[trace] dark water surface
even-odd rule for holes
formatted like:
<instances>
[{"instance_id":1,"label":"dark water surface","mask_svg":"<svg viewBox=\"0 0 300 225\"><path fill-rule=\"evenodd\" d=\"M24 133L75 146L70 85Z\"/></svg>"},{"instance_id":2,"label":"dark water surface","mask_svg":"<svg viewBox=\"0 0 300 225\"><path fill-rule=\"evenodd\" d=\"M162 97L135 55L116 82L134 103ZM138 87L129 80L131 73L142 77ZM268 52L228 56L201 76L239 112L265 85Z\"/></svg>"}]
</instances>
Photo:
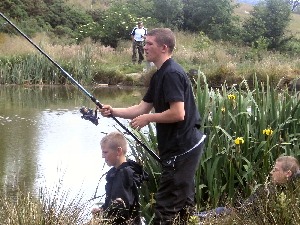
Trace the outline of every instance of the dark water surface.
<instances>
[{"instance_id":1,"label":"dark water surface","mask_svg":"<svg viewBox=\"0 0 300 225\"><path fill-rule=\"evenodd\" d=\"M88 97L75 87L71 86L37 86L31 87L9 86L0 86L0 168L1 188L7 195L14 195L18 188L35 193L42 188L49 190L58 187L67 192L71 199L80 193L85 201L93 197L101 175L109 169L102 158L99 142L104 134L121 128L112 118L100 118L98 127L88 121L81 118L80 107L84 105L94 109L95 105ZM138 103L145 89L133 88L111 88L107 87L95 88L85 88L102 103L118 107L128 106ZM99 186L97 196L104 193L104 180ZM119 119L124 125L128 126L128 121Z\"/></svg>"}]
</instances>

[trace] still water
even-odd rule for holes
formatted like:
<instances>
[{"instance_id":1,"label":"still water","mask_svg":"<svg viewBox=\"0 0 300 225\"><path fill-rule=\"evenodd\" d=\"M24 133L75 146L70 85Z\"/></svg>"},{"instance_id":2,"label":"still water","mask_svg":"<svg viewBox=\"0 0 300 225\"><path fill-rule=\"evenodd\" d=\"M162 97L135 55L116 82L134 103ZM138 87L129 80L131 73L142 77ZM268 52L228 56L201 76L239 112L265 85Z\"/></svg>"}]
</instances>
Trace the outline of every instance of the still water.
<instances>
[{"instance_id":1,"label":"still water","mask_svg":"<svg viewBox=\"0 0 300 225\"><path fill-rule=\"evenodd\" d=\"M100 177L109 169L102 158L99 142L102 137L107 133L118 129L123 131L113 119L100 117L98 127L89 121L82 119L79 110L82 105L94 109L95 105L88 97L75 87L71 86L37 86L31 87L9 86L0 86L0 181L2 192L12 196L18 188L34 193L43 188L50 190L58 187L68 194L70 200L79 194L83 196L83 201L93 198L97 189L96 197L104 194L104 178L99 182ZM86 89L103 104L108 104L118 107L130 106L139 102L145 89L133 88L106 87L96 88L91 88ZM127 127L128 121L120 119L119 121Z\"/></svg>"}]
</instances>

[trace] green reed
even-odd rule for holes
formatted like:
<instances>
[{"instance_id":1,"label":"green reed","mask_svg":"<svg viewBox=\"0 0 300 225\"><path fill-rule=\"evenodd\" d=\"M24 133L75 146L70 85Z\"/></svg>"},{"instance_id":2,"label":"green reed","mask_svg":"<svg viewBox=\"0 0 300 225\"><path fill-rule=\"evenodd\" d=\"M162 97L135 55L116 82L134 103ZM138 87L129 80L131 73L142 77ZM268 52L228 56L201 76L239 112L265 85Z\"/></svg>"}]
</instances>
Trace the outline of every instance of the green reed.
<instances>
[{"instance_id":1,"label":"green reed","mask_svg":"<svg viewBox=\"0 0 300 225\"><path fill-rule=\"evenodd\" d=\"M300 116L299 93L285 89L283 90L277 90L271 87L270 83L260 83L254 78L253 90L250 90L246 80L242 81L238 86L228 87L224 84L221 89L213 89L209 90L204 75L200 72L198 81L197 96L198 107L203 117L203 129L207 136L204 155L202 157L196 179L197 185L197 200L200 208L205 206L208 202L212 207L230 201L234 201L240 191L243 196L248 196L255 187L257 183L262 183L266 178L275 159L281 154L293 155L297 156L300 155L299 148L300 138L300 125L299 127Z\"/></svg>"},{"instance_id":2,"label":"green reed","mask_svg":"<svg viewBox=\"0 0 300 225\"><path fill-rule=\"evenodd\" d=\"M238 197L247 198L258 185L264 183L275 160L280 154L299 156L300 132L300 93L286 89L275 89L268 83L259 83L255 76L250 90L248 81L244 80L236 86L230 88L225 84L219 89L209 89L205 75L199 71L198 82L195 94L197 104L202 117L202 129L207 136L204 150L195 179L196 183L196 197L198 210L235 203ZM150 158L139 145L138 149L132 142L132 152L136 159L141 161L152 177L151 182L147 183L148 187L141 189L142 205L147 208L155 201L152 197L157 189L157 182L161 167ZM151 127L150 134L140 134L143 142L153 150L157 150L155 135ZM144 216L149 219L151 215Z\"/></svg>"},{"instance_id":3,"label":"green reed","mask_svg":"<svg viewBox=\"0 0 300 225\"><path fill-rule=\"evenodd\" d=\"M59 72L53 65L49 64L49 60L39 55L31 54L16 56L8 57L0 57L1 73L2 75L0 81L1 84L49 84L58 83L57 80L58 80L56 76Z\"/></svg>"},{"instance_id":4,"label":"green reed","mask_svg":"<svg viewBox=\"0 0 300 225\"><path fill-rule=\"evenodd\" d=\"M159 181L160 171L160 164L152 157L146 151L143 146L137 145L135 141L129 138L129 145L132 151L132 154L137 161L142 165L149 175L149 181L145 182L140 189L140 202L142 211L142 215L146 220L148 225L151 222L154 214L154 202L155 204L154 194L156 193ZM135 130L131 131L140 139L142 143L144 143L147 148L157 153L157 144L156 135L154 129L152 125L148 125L149 131L147 134L144 134Z\"/></svg>"},{"instance_id":5,"label":"green reed","mask_svg":"<svg viewBox=\"0 0 300 225\"><path fill-rule=\"evenodd\" d=\"M64 84L69 83L62 72L44 56L40 54L35 54L29 53L24 55L12 56L0 56L0 65L1 69L0 74L0 84ZM136 84L133 79L127 78L115 69L105 66L100 63L95 61L92 57L94 53L91 45L86 44L76 52L74 56L69 59L63 57L58 64L76 80L83 84L92 84L95 80L99 83L117 84L121 82L128 84Z\"/></svg>"}]
</instances>

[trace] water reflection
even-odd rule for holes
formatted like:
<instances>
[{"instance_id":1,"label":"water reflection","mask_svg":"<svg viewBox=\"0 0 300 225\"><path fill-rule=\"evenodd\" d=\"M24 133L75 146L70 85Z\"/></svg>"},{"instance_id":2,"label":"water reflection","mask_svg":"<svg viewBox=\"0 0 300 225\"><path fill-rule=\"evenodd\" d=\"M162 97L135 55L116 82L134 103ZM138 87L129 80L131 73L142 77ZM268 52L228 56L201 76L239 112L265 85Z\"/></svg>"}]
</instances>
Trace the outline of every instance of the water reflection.
<instances>
[{"instance_id":1,"label":"water reflection","mask_svg":"<svg viewBox=\"0 0 300 225\"><path fill-rule=\"evenodd\" d=\"M55 188L59 185L69 192L70 197L83 193L85 200L93 197L101 174L108 170L102 158L99 143L104 134L121 128L110 118L100 118L98 127L88 121L81 118L79 108L83 105L93 108L95 104L76 88L71 86L53 86L34 87L0 86L0 174L2 191L10 195L14 195L17 187L32 192L42 187L49 189ZM133 105L139 102L144 91L143 89L133 88L124 89L116 88L95 88L90 91L102 104L111 104L118 107ZM104 194L104 185L99 185L98 195ZM127 125L127 120L120 120L123 124Z\"/></svg>"}]
</instances>

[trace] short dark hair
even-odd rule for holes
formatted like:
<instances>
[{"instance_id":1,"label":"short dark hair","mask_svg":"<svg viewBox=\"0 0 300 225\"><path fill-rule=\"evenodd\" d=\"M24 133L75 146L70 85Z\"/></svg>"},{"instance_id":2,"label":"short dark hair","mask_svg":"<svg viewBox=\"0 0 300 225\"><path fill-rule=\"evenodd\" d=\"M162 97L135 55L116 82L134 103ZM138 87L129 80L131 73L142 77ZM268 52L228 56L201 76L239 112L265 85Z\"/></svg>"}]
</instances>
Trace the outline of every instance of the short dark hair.
<instances>
[{"instance_id":1,"label":"short dark hair","mask_svg":"<svg viewBox=\"0 0 300 225\"><path fill-rule=\"evenodd\" d=\"M172 29L166 28L155 28L147 33L147 36L154 36L156 41L159 45L167 45L170 51L171 54L175 48L176 40L174 33L170 30Z\"/></svg>"}]
</instances>

